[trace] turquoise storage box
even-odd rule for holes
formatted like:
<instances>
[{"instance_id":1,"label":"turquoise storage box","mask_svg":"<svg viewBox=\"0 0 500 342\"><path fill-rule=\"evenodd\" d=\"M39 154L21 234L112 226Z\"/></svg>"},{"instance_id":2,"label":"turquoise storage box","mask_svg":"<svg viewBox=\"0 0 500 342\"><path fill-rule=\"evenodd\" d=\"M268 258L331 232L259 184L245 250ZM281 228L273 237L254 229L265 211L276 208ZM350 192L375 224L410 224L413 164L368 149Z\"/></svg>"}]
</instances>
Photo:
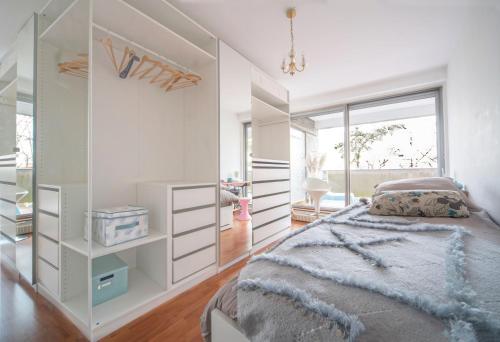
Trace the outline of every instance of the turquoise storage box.
<instances>
[{"instance_id":1,"label":"turquoise storage box","mask_svg":"<svg viewBox=\"0 0 500 342\"><path fill-rule=\"evenodd\" d=\"M93 307L97 305L126 293L128 290L128 265L114 254L107 255L97 258L92 261L92 301Z\"/></svg>"}]
</instances>

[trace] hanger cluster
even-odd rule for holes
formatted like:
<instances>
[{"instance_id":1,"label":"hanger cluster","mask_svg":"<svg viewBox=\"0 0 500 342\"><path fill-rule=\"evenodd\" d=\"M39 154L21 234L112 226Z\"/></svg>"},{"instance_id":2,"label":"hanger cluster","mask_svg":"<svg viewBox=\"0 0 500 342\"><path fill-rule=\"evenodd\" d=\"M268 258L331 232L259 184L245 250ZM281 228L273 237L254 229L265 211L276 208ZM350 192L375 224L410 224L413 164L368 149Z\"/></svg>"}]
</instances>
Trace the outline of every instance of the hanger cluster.
<instances>
[{"instance_id":1,"label":"hanger cluster","mask_svg":"<svg viewBox=\"0 0 500 342\"><path fill-rule=\"evenodd\" d=\"M146 55L139 57L134 50L125 47L120 63L118 65L111 38L100 39L100 40L112 62L114 67L120 78L124 79L129 78L138 77L138 79L149 79L151 84L157 84L160 88L165 90L166 92L195 85L201 80L201 77L195 74L181 71L164 62L156 60Z\"/></svg>"},{"instance_id":2,"label":"hanger cluster","mask_svg":"<svg viewBox=\"0 0 500 342\"><path fill-rule=\"evenodd\" d=\"M88 54L82 54L78 54L79 58L71 61L60 63L58 65L59 73L64 73L66 74L84 78L88 78Z\"/></svg>"}]
</instances>

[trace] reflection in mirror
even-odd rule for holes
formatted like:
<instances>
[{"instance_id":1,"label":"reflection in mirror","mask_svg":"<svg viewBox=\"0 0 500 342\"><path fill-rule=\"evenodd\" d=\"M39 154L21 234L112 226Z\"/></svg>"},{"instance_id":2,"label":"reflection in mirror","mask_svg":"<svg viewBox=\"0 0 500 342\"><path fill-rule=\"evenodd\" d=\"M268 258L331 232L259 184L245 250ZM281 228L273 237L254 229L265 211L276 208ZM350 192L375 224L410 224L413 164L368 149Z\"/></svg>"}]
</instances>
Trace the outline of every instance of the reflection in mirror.
<instances>
[{"instance_id":1,"label":"reflection in mirror","mask_svg":"<svg viewBox=\"0 0 500 342\"><path fill-rule=\"evenodd\" d=\"M251 185L249 181L251 173L251 159L252 138L250 121L251 99L251 88L250 65L243 57L222 42L219 47L220 69L220 236L219 265L223 266L247 254L252 246L252 234L251 219L248 208L251 201Z\"/></svg>"},{"instance_id":2,"label":"reflection in mirror","mask_svg":"<svg viewBox=\"0 0 500 342\"><path fill-rule=\"evenodd\" d=\"M32 237L33 229L32 215L33 201L33 162L34 140L34 93L35 81L34 76L35 54L36 14L25 25L19 33L16 44L17 50L17 84L16 107L16 140L15 144L16 160L16 267L23 277L32 283L34 278L33 245L34 241Z\"/></svg>"}]
</instances>

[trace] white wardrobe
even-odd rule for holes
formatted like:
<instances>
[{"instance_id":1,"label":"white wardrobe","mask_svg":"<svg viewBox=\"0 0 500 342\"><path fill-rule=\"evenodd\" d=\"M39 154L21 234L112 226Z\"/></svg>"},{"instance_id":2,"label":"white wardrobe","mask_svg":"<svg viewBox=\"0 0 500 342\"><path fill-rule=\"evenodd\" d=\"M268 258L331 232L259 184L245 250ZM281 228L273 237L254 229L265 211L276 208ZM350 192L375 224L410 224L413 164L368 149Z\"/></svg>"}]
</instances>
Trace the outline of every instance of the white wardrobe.
<instances>
[{"instance_id":1,"label":"white wardrobe","mask_svg":"<svg viewBox=\"0 0 500 342\"><path fill-rule=\"evenodd\" d=\"M218 272L219 146L218 42L213 35L165 1L157 0L51 0L40 15L38 67L37 172L38 205L36 212L38 220L37 249L38 290L60 308L91 341L101 338L176 295ZM85 215L93 210L125 205L139 205L149 209L149 236L109 247L105 247L83 236L91 236L91 227L85 223ZM128 264L128 293L92 307L92 260L112 253ZM136 56L126 76L122 74L131 60ZM180 86L172 80L179 79L186 81L186 86ZM138 67L145 58L152 67ZM163 75L158 65L169 71Z\"/></svg>"}]
</instances>

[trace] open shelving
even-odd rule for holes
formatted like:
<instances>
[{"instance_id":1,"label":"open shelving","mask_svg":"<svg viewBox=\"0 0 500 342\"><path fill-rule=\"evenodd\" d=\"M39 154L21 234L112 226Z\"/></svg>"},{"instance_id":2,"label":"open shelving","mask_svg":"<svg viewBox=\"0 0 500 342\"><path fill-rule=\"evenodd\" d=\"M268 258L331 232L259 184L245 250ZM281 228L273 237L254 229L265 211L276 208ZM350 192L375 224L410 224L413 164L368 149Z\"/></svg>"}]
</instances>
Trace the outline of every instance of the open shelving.
<instances>
[{"instance_id":1,"label":"open shelving","mask_svg":"<svg viewBox=\"0 0 500 342\"><path fill-rule=\"evenodd\" d=\"M57 301L90 340L101 337L134 318L151 303L168 298L173 290L171 275L172 234L167 228L166 208L158 204L154 195L139 200L137 184L168 179L192 179L194 184L215 184L217 180L217 39L164 0L53 0L44 10L39 38L39 92L37 182L59 191L59 211L50 217L59 223L58 245L61 266L54 270L60 282ZM91 240L91 228L85 218L86 213L99 209L138 204L149 209L149 234L145 237L108 247ZM196 86L169 91L149 84L153 78L119 77L106 49L100 40L107 38L120 64L125 48L133 49L137 57L147 55L181 72L191 72L202 78ZM92 271L95 260L113 253L128 265L128 290L125 294L92 307ZM88 72L83 75L59 72L59 63L72 61L80 55L88 55ZM198 172L201 163L205 172Z\"/></svg>"},{"instance_id":2,"label":"open shelving","mask_svg":"<svg viewBox=\"0 0 500 342\"><path fill-rule=\"evenodd\" d=\"M142 271L136 268L133 268L128 270L128 292L111 300L98 305L93 308L93 327L102 326L111 322L117 318L143 305L144 305L165 293L166 289L158 284Z\"/></svg>"},{"instance_id":3,"label":"open shelving","mask_svg":"<svg viewBox=\"0 0 500 342\"><path fill-rule=\"evenodd\" d=\"M205 51L212 56L216 56L216 37L171 4L165 0L124 0L166 27L176 27L176 33Z\"/></svg>"},{"instance_id":4,"label":"open shelving","mask_svg":"<svg viewBox=\"0 0 500 342\"><path fill-rule=\"evenodd\" d=\"M158 54L185 66L191 69L195 69L208 63L212 62L216 59L215 55L211 54L187 40L170 29L149 16L143 13L123 0L95 1L93 23L97 26L121 36Z\"/></svg>"},{"instance_id":5,"label":"open shelving","mask_svg":"<svg viewBox=\"0 0 500 342\"><path fill-rule=\"evenodd\" d=\"M252 118L258 121L269 122L275 120L285 119L289 118L289 114L286 112L272 105L267 103L260 99L252 95Z\"/></svg>"},{"instance_id":6,"label":"open shelving","mask_svg":"<svg viewBox=\"0 0 500 342\"><path fill-rule=\"evenodd\" d=\"M137 239L132 240L127 242L107 247L100 244L92 240L92 258L95 258L110 254L119 252L128 249L143 245L154 242L159 240L166 239L166 234L153 229L149 229L149 233L147 236ZM66 240L61 241L61 243L68 248L73 250L81 255L88 256L88 241L81 237L77 237Z\"/></svg>"},{"instance_id":7,"label":"open shelving","mask_svg":"<svg viewBox=\"0 0 500 342\"><path fill-rule=\"evenodd\" d=\"M88 2L84 0L74 0L39 36L40 39L52 45L66 50L80 52L88 50L88 23L89 17Z\"/></svg>"}]
</instances>

